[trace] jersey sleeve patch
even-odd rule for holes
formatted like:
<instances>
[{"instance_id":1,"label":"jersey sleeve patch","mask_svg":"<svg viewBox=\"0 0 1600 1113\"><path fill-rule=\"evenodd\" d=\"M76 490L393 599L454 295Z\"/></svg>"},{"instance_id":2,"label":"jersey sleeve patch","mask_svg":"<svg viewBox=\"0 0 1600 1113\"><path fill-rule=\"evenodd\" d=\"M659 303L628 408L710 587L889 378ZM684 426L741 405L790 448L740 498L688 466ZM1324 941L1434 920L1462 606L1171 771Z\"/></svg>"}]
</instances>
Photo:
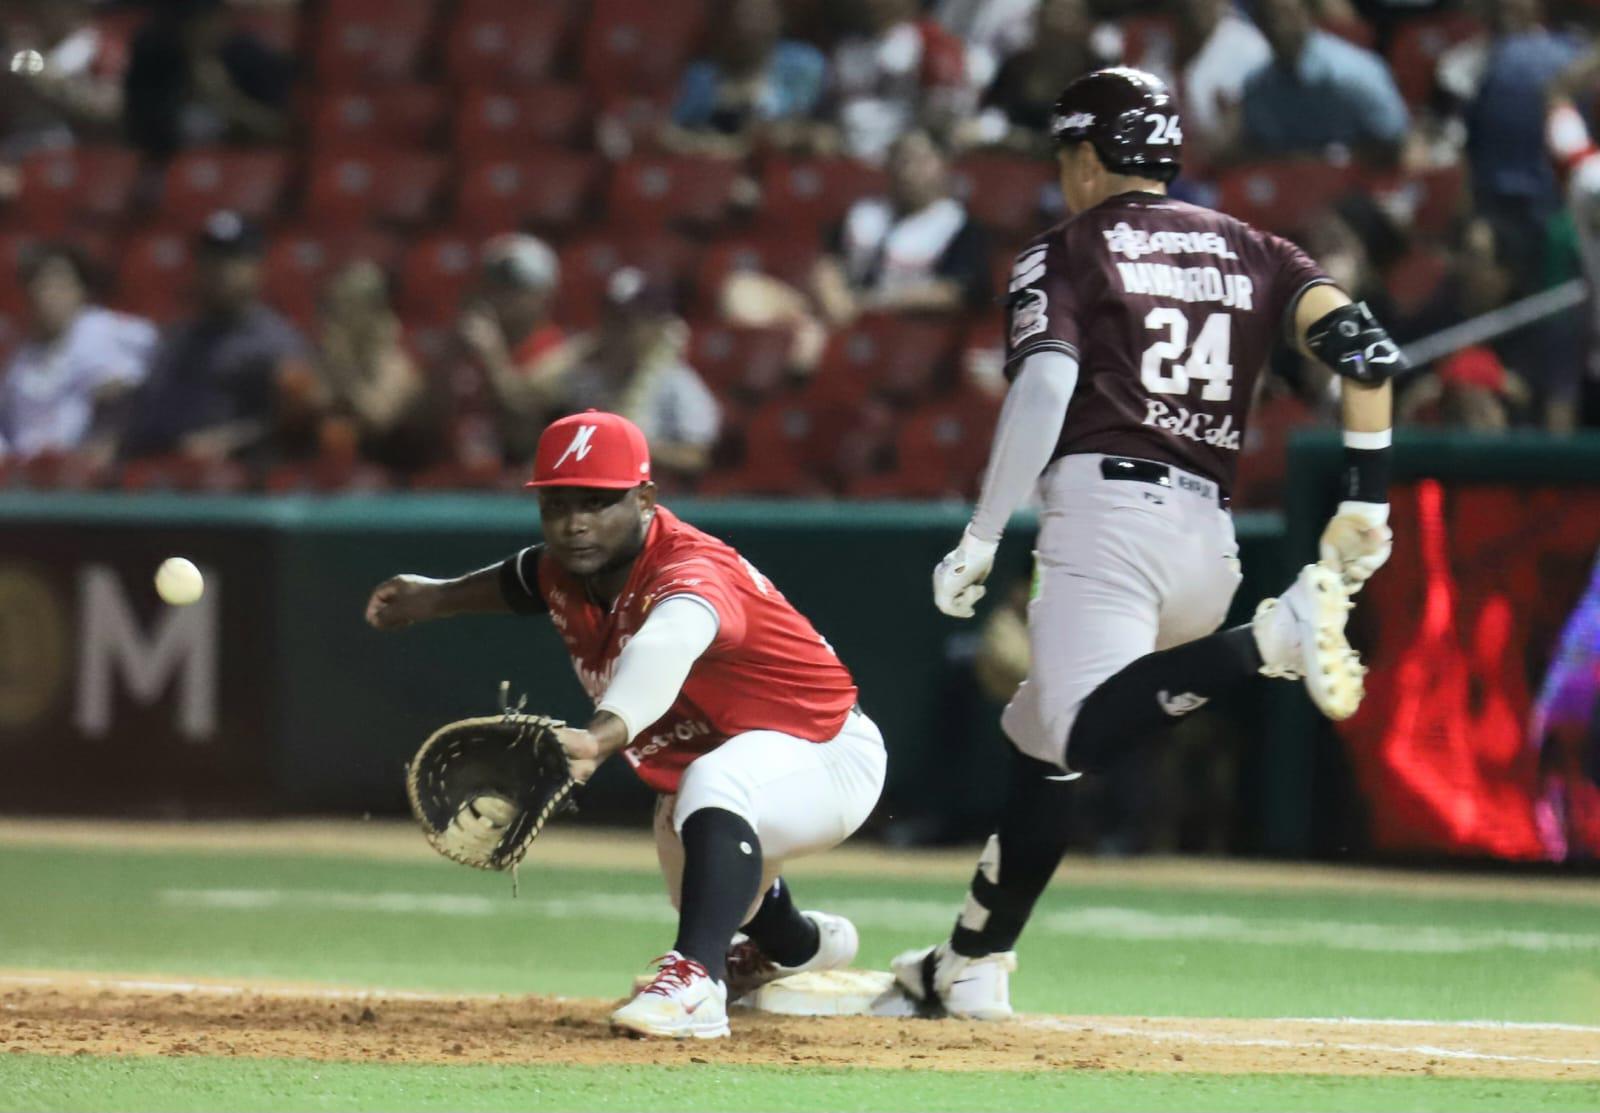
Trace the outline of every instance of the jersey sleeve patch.
<instances>
[{"instance_id":1,"label":"jersey sleeve patch","mask_svg":"<svg viewBox=\"0 0 1600 1113\"><path fill-rule=\"evenodd\" d=\"M1019 349L1026 340L1045 331L1048 326L1048 296L1043 290L1029 288L1013 295L1011 319L1010 344L1013 349Z\"/></svg>"}]
</instances>

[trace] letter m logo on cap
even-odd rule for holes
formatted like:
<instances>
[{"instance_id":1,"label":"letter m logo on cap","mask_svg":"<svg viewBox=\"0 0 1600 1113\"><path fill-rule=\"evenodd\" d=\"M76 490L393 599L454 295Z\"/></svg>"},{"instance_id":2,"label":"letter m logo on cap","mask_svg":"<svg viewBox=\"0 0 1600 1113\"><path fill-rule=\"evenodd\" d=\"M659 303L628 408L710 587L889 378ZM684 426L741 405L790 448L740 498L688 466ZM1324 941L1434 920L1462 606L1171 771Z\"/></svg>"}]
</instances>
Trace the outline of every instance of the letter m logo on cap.
<instances>
[{"instance_id":1,"label":"letter m logo on cap","mask_svg":"<svg viewBox=\"0 0 1600 1113\"><path fill-rule=\"evenodd\" d=\"M578 427L572 440L552 467L559 470L570 458L580 462L588 456L592 449L591 441L599 426L595 425L583 425Z\"/></svg>"}]
</instances>

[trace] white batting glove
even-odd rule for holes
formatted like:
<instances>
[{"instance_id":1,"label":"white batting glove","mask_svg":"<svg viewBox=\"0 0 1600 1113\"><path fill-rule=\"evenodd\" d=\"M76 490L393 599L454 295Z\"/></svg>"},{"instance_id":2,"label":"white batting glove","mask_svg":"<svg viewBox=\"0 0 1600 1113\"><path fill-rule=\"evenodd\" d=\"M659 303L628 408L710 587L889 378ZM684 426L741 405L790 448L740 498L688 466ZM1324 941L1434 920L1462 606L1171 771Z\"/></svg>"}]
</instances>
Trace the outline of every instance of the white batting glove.
<instances>
[{"instance_id":1,"label":"white batting glove","mask_svg":"<svg viewBox=\"0 0 1600 1113\"><path fill-rule=\"evenodd\" d=\"M987 592L983 584L992 568L998 542L985 541L974 536L969 530L965 531L959 545L944 557L934 570L932 579L935 604L941 612L952 617L971 618L974 614L974 607Z\"/></svg>"},{"instance_id":2,"label":"white batting glove","mask_svg":"<svg viewBox=\"0 0 1600 1113\"><path fill-rule=\"evenodd\" d=\"M1325 528L1320 541L1320 558L1323 565L1340 574L1346 590L1353 594L1387 561L1392 549L1392 532L1388 525L1389 504L1343 500Z\"/></svg>"}]
</instances>

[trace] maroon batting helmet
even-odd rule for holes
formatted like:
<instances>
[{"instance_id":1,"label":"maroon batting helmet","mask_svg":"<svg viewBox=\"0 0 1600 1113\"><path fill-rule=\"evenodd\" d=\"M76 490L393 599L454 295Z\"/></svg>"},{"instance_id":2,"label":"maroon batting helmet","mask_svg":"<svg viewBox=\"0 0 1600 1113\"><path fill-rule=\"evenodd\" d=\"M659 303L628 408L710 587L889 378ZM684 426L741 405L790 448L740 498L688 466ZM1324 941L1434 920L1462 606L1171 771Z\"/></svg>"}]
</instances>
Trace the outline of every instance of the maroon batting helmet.
<instances>
[{"instance_id":1,"label":"maroon batting helmet","mask_svg":"<svg viewBox=\"0 0 1600 1113\"><path fill-rule=\"evenodd\" d=\"M1181 167L1182 133L1177 106L1164 83L1152 74L1132 68L1118 67L1096 70L1072 82L1056 101L1051 132L1059 145L1090 141L1108 170L1168 182L1177 176Z\"/></svg>"}]
</instances>

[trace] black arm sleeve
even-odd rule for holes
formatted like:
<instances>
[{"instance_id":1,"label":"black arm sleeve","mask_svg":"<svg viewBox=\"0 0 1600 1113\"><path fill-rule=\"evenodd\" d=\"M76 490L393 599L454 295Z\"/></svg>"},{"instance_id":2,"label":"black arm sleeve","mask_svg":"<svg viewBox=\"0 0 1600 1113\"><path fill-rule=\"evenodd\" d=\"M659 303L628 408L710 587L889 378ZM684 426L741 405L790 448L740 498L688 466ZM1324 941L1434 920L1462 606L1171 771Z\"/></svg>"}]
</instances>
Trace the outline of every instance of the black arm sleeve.
<instances>
[{"instance_id":1,"label":"black arm sleeve","mask_svg":"<svg viewBox=\"0 0 1600 1113\"><path fill-rule=\"evenodd\" d=\"M509 608L517 614L535 615L548 613L549 608L539 589L538 576L538 564L544 550L543 544L537 544L515 553L501 564L499 578L501 592Z\"/></svg>"}]
</instances>

